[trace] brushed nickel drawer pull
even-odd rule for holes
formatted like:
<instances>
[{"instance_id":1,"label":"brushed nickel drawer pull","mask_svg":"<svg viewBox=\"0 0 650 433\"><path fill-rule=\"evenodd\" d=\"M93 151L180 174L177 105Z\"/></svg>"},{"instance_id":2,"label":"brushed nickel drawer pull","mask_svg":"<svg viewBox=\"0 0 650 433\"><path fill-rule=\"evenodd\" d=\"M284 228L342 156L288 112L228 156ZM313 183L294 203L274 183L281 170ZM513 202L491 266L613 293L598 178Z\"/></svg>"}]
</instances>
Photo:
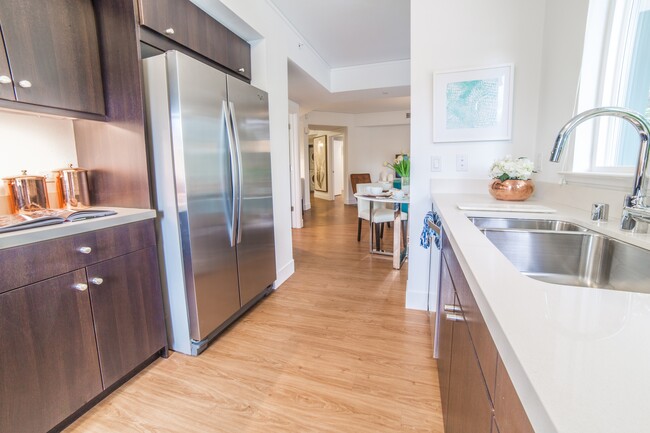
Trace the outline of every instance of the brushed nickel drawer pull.
<instances>
[{"instance_id":1,"label":"brushed nickel drawer pull","mask_svg":"<svg viewBox=\"0 0 650 433\"><path fill-rule=\"evenodd\" d=\"M451 321L460 322L465 321L465 317L459 314L446 314L446 319Z\"/></svg>"},{"instance_id":2,"label":"brushed nickel drawer pull","mask_svg":"<svg viewBox=\"0 0 650 433\"><path fill-rule=\"evenodd\" d=\"M444 310L445 312L458 313L462 313L462 310L460 306L453 305L449 304L445 304L444 306Z\"/></svg>"},{"instance_id":3,"label":"brushed nickel drawer pull","mask_svg":"<svg viewBox=\"0 0 650 433\"><path fill-rule=\"evenodd\" d=\"M30 88L32 87L32 83L30 81L26 80L22 80L18 83L21 88Z\"/></svg>"},{"instance_id":4,"label":"brushed nickel drawer pull","mask_svg":"<svg viewBox=\"0 0 650 433\"><path fill-rule=\"evenodd\" d=\"M165 33L169 35L173 35L175 32L173 28L167 28L165 31Z\"/></svg>"},{"instance_id":5,"label":"brushed nickel drawer pull","mask_svg":"<svg viewBox=\"0 0 650 433\"><path fill-rule=\"evenodd\" d=\"M90 254L92 252L92 248L87 246L82 246L77 250L83 254Z\"/></svg>"},{"instance_id":6,"label":"brushed nickel drawer pull","mask_svg":"<svg viewBox=\"0 0 650 433\"><path fill-rule=\"evenodd\" d=\"M74 289L80 291L85 291L88 289L88 285L84 283L77 283L73 285L73 287Z\"/></svg>"},{"instance_id":7,"label":"brushed nickel drawer pull","mask_svg":"<svg viewBox=\"0 0 650 433\"><path fill-rule=\"evenodd\" d=\"M4 75L0 75L0 84L10 84L12 83L12 79L8 76Z\"/></svg>"},{"instance_id":8,"label":"brushed nickel drawer pull","mask_svg":"<svg viewBox=\"0 0 650 433\"><path fill-rule=\"evenodd\" d=\"M99 277L94 277L89 280L92 284L99 286L103 283L103 279Z\"/></svg>"}]
</instances>

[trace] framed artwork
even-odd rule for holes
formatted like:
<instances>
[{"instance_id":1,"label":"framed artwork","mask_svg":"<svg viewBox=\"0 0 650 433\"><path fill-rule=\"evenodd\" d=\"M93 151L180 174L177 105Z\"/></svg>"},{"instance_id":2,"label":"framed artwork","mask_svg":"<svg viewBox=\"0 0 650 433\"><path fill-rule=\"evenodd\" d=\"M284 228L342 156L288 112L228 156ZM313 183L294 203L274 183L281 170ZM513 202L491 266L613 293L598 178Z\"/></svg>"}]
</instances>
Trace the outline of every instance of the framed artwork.
<instances>
[{"instance_id":1,"label":"framed artwork","mask_svg":"<svg viewBox=\"0 0 650 433\"><path fill-rule=\"evenodd\" d=\"M319 136L314 138L313 142L314 150L314 187L315 191L326 192L328 191L328 175L327 152L327 136Z\"/></svg>"},{"instance_id":2,"label":"framed artwork","mask_svg":"<svg viewBox=\"0 0 650 433\"><path fill-rule=\"evenodd\" d=\"M313 144L308 146L309 166L310 190L311 191L309 192L314 191L315 185L314 163L314 148Z\"/></svg>"},{"instance_id":3,"label":"framed artwork","mask_svg":"<svg viewBox=\"0 0 650 433\"><path fill-rule=\"evenodd\" d=\"M440 72L434 73L433 92L433 142L484 141L511 140L513 83L514 65L508 65L463 70Z\"/></svg>"}]
</instances>

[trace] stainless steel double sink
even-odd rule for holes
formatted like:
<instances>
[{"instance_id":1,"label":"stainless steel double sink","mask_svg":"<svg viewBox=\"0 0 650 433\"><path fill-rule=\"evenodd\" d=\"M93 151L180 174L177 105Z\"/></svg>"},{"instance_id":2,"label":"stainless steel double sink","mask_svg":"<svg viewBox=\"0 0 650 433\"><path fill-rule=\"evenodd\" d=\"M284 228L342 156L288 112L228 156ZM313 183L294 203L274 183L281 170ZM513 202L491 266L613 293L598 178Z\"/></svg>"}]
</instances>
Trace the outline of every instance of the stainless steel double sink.
<instances>
[{"instance_id":1,"label":"stainless steel double sink","mask_svg":"<svg viewBox=\"0 0 650 433\"><path fill-rule=\"evenodd\" d=\"M637 292L650 293L650 251L638 247L590 230L574 223L558 220L470 217L470 219L519 271L532 278L549 283Z\"/></svg>"}]
</instances>

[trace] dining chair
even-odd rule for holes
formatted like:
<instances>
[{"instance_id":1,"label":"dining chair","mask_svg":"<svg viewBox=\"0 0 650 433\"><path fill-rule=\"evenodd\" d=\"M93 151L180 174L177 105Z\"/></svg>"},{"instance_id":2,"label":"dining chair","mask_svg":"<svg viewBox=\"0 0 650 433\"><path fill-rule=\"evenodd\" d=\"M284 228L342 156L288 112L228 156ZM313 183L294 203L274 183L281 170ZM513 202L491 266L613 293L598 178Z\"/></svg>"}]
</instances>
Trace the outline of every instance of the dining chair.
<instances>
[{"instance_id":1,"label":"dining chair","mask_svg":"<svg viewBox=\"0 0 650 433\"><path fill-rule=\"evenodd\" d=\"M395 210L382 207L376 208L378 207L373 206L373 212L372 221L374 225L376 244L376 249L380 249L381 236L383 235L383 224L393 222L395 215ZM361 239L362 221L365 220L370 222L370 204L368 200L359 199L357 200L358 218L358 228L357 239L359 243ZM363 194L367 193L369 188L375 184L365 183L367 184L357 184L356 187L358 193Z\"/></svg>"},{"instance_id":2,"label":"dining chair","mask_svg":"<svg viewBox=\"0 0 650 433\"><path fill-rule=\"evenodd\" d=\"M359 173L357 174L350 174L350 178L351 186L353 194L357 194L357 185L360 183L371 183L371 177L369 173Z\"/></svg>"}]
</instances>

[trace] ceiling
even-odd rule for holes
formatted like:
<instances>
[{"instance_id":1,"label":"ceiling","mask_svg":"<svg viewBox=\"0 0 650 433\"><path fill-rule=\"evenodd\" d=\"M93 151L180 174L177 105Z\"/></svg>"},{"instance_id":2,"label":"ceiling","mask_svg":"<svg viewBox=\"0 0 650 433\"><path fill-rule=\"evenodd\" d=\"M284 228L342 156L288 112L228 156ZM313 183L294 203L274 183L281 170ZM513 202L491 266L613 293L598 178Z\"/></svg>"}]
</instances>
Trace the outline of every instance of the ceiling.
<instances>
[{"instance_id":1,"label":"ceiling","mask_svg":"<svg viewBox=\"0 0 650 433\"><path fill-rule=\"evenodd\" d=\"M270 0L294 28L331 68L337 68L410 59L410 0ZM303 112L315 110L355 113L404 110L410 107L410 88L385 88L332 94L291 61L289 67L289 98L300 105Z\"/></svg>"}]
</instances>

